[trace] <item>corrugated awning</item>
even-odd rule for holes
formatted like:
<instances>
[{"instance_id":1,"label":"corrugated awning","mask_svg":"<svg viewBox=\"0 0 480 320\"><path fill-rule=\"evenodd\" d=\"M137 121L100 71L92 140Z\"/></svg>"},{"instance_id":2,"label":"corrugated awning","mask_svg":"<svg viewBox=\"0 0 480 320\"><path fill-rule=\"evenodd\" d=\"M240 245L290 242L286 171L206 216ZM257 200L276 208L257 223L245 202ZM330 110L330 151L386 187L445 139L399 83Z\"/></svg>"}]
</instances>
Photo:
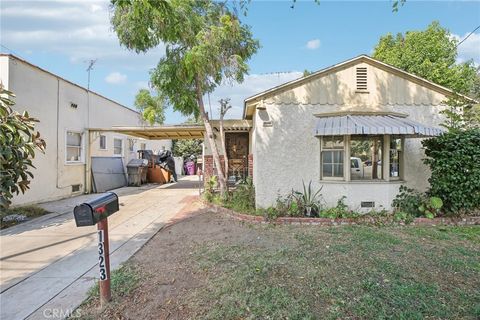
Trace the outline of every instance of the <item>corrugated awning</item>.
<instances>
[{"instance_id":1,"label":"corrugated awning","mask_svg":"<svg viewBox=\"0 0 480 320\"><path fill-rule=\"evenodd\" d=\"M318 117L315 132L315 136L350 135L374 135L381 134L404 135L415 137L424 137L441 135L443 129L427 126L400 116L383 114L379 115L350 115L346 115Z\"/></svg>"}]
</instances>

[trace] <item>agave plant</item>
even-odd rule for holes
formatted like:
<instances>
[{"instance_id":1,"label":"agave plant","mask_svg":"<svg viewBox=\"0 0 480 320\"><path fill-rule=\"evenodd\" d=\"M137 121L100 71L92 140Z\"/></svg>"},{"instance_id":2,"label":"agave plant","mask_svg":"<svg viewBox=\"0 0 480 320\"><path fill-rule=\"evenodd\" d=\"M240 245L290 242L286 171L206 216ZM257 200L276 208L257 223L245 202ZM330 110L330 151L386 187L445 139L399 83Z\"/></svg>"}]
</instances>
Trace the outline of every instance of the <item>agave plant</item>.
<instances>
[{"instance_id":1,"label":"agave plant","mask_svg":"<svg viewBox=\"0 0 480 320\"><path fill-rule=\"evenodd\" d=\"M319 189L315 191L312 186L312 181L309 182L308 187L307 187L302 179L303 188L303 192L295 192L295 196L300 207L302 207L304 211L305 215L310 216L318 214L320 208L321 191L323 187L322 185Z\"/></svg>"}]
</instances>

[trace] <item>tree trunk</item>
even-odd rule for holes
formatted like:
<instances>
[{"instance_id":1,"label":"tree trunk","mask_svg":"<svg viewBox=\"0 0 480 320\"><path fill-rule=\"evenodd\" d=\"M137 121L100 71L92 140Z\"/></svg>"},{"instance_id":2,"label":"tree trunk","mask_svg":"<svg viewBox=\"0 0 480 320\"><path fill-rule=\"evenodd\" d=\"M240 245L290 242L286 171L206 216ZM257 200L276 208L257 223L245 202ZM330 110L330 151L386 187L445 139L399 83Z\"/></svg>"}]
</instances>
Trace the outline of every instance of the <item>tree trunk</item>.
<instances>
[{"instance_id":1,"label":"tree trunk","mask_svg":"<svg viewBox=\"0 0 480 320\"><path fill-rule=\"evenodd\" d=\"M227 189L227 185L225 175L223 171L217 146L216 145L212 127L209 121L209 117L207 115L204 107L202 90L200 86L200 82L197 77L196 82L196 86L197 100L199 107L201 116L204 122L205 129L207 137L208 142L210 145L214 162L217 169L218 180L220 187L220 192L223 197Z\"/></svg>"},{"instance_id":2,"label":"tree trunk","mask_svg":"<svg viewBox=\"0 0 480 320\"><path fill-rule=\"evenodd\" d=\"M228 162L228 158L226 150L226 146L224 133L223 118L223 114L221 114L220 121L220 132L221 140L222 150L224 157L224 164L225 174L227 181L227 192L228 190L228 173L229 167Z\"/></svg>"}]
</instances>

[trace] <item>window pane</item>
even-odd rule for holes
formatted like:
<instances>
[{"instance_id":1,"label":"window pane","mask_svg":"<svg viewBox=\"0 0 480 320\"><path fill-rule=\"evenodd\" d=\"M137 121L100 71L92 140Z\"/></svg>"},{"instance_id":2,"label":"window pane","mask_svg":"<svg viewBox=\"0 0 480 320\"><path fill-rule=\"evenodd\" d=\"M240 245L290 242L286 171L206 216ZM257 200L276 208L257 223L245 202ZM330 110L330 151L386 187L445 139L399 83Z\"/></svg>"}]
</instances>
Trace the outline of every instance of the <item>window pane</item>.
<instances>
[{"instance_id":1,"label":"window pane","mask_svg":"<svg viewBox=\"0 0 480 320\"><path fill-rule=\"evenodd\" d=\"M81 146L81 135L80 133L68 132L67 133L67 145L72 146Z\"/></svg>"},{"instance_id":2,"label":"window pane","mask_svg":"<svg viewBox=\"0 0 480 320\"><path fill-rule=\"evenodd\" d=\"M332 177L333 172L332 171L332 165L330 164L323 164L322 169L322 176L327 177Z\"/></svg>"},{"instance_id":3,"label":"window pane","mask_svg":"<svg viewBox=\"0 0 480 320\"><path fill-rule=\"evenodd\" d=\"M334 161L333 162L338 164L339 163L343 164L343 151L334 151L333 153L334 157Z\"/></svg>"},{"instance_id":4,"label":"window pane","mask_svg":"<svg viewBox=\"0 0 480 320\"><path fill-rule=\"evenodd\" d=\"M335 164L334 167L334 176L337 177L343 177L343 164Z\"/></svg>"},{"instance_id":5,"label":"window pane","mask_svg":"<svg viewBox=\"0 0 480 320\"><path fill-rule=\"evenodd\" d=\"M100 149L106 149L106 136L102 135L100 137Z\"/></svg>"},{"instance_id":6,"label":"window pane","mask_svg":"<svg viewBox=\"0 0 480 320\"><path fill-rule=\"evenodd\" d=\"M383 142L382 137L357 137L353 136L351 140L351 156L350 160L351 164L351 180L363 180L382 179L383 175L382 164L382 148Z\"/></svg>"},{"instance_id":7,"label":"window pane","mask_svg":"<svg viewBox=\"0 0 480 320\"><path fill-rule=\"evenodd\" d=\"M122 140L120 139L114 139L114 154L119 155L123 154L122 153Z\"/></svg>"},{"instance_id":8,"label":"window pane","mask_svg":"<svg viewBox=\"0 0 480 320\"><path fill-rule=\"evenodd\" d=\"M323 163L332 163L332 151L323 151L322 154L322 159Z\"/></svg>"},{"instance_id":9,"label":"window pane","mask_svg":"<svg viewBox=\"0 0 480 320\"><path fill-rule=\"evenodd\" d=\"M322 139L323 144L322 148L325 149L343 149L343 136L324 136Z\"/></svg>"},{"instance_id":10,"label":"window pane","mask_svg":"<svg viewBox=\"0 0 480 320\"><path fill-rule=\"evenodd\" d=\"M66 159L68 162L72 161L81 161L81 149L78 147L67 147Z\"/></svg>"},{"instance_id":11,"label":"window pane","mask_svg":"<svg viewBox=\"0 0 480 320\"><path fill-rule=\"evenodd\" d=\"M390 174L390 177L399 177L400 175L400 151L393 149L391 149L390 152L390 166L389 170Z\"/></svg>"}]
</instances>

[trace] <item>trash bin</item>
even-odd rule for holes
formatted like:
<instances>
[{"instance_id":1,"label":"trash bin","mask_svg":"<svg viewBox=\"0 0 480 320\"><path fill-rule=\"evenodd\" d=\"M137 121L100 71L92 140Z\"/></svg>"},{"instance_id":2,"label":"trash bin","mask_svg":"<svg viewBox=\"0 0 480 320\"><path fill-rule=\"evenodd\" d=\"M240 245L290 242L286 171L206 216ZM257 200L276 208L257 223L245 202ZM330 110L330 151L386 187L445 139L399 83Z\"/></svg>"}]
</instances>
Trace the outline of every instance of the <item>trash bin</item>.
<instances>
[{"instance_id":1,"label":"trash bin","mask_svg":"<svg viewBox=\"0 0 480 320\"><path fill-rule=\"evenodd\" d=\"M144 159L133 159L127 164L128 184L130 186L140 186L142 183L142 181L146 180L146 173L148 162L148 160ZM145 175L145 178L142 176Z\"/></svg>"},{"instance_id":2,"label":"trash bin","mask_svg":"<svg viewBox=\"0 0 480 320\"><path fill-rule=\"evenodd\" d=\"M186 168L186 174L189 175L195 175L195 162L191 161L187 161L185 166Z\"/></svg>"}]
</instances>

